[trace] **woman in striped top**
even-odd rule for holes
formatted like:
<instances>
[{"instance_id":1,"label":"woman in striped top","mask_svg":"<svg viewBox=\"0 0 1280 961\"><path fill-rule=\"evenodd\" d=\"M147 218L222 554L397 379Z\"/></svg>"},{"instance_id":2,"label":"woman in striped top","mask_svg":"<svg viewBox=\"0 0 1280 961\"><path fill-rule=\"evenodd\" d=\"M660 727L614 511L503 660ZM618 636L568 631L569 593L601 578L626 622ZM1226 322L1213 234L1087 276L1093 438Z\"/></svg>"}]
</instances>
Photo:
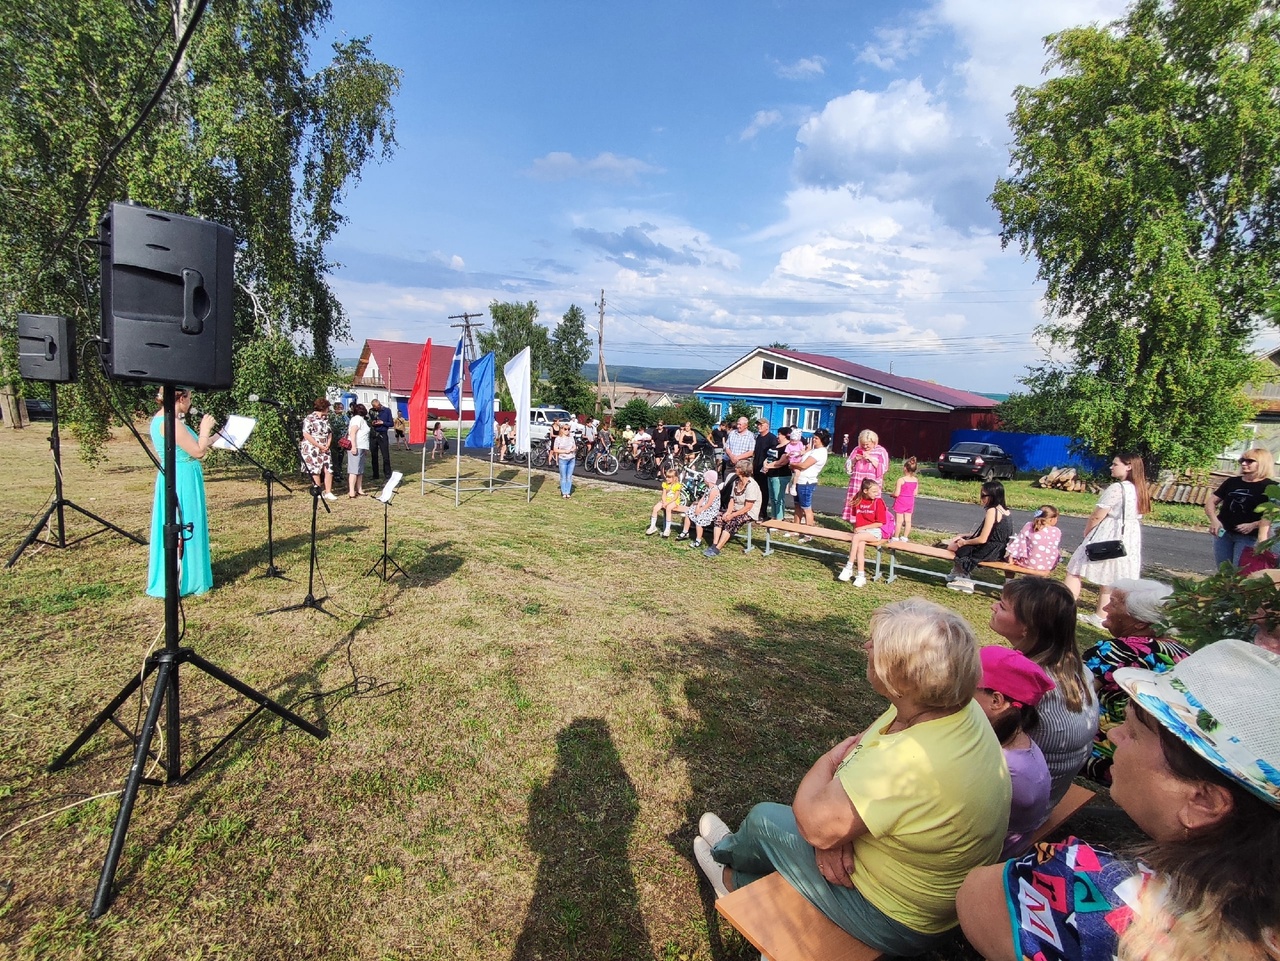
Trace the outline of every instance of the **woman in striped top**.
<instances>
[{"instance_id":1,"label":"woman in striped top","mask_svg":"<svg viewBox=\"0 0 1280 961\"><path fill-rule=\"evenodd\" d=\"M1052 779L1051 804L1061 799L1090 754L1099 719L1099 704L1075 640L1076 620L1075 599L1063 583L1046 578L1022 577L1007 583L991 614L990 627L1014 648L1042 667L1055 680L1055 687L1039 703L1040 724L1031 735L1045 757Z\"/></svg>"}]
</instances>

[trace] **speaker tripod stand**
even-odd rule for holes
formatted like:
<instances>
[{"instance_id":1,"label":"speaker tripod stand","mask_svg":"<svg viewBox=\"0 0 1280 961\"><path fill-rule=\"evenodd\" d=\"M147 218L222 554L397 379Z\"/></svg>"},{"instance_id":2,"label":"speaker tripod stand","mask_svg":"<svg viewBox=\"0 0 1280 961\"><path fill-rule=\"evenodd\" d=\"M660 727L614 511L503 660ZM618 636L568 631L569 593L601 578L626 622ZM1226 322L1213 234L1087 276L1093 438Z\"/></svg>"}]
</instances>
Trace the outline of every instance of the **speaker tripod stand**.
<instances>
[{"instance_id":1,"label":"speaker tripod stand","mask_svg":"<svg viewBox=\"0 0 1280 961\"><path fill-rule=\"evenodd\" d=\"M23 542L7 561L6 568L12 568L27 548L37 541L52 517L56 513L56 540L41 540L40 542L61 550L108 530L130 539L143 546L147 546L145 541L85 509L64 497L60 450L60 437L56 383L50 383L50 404L52 416L52 425L49 439L54 461L55 496L53 502L35 524ZM66 538L65 511L69 508L103 526L96 530L70 541Z\"/></svg>"},{"instance_id":2,"label":"speaker tripod stand","mask_svg":"<svg viewBox=\"0 0 1280 961\"><path fill-rule=\"evenodd\" d=\"M163 457L164 483L165 644L163 650L147 658L142 675L133 677L78 737L48 768L54 772L67 765L79 749L109 720L135 740L135 752L90 913L92 918L99 918L110 905L115 874L123 851L132 811L141 785L162 783L143 774L149 759L156 760L165 773L164 783L182 783L191 777L224 745L264 709L320 740L328 737L328 733L196 654L191 648L179 647L179 583L178 544L184 528L178 524L175 429L175 389L171 384L163 387L165 438ZM190 767L182 770L179 668L184 664L191 665L255 703L257 707ZM136 737L115 717L115 713L153 673L155 681L143 728ZM152 754L151 746L162 708L165 712L164 758Z\"/></svg>"}]
</instances>

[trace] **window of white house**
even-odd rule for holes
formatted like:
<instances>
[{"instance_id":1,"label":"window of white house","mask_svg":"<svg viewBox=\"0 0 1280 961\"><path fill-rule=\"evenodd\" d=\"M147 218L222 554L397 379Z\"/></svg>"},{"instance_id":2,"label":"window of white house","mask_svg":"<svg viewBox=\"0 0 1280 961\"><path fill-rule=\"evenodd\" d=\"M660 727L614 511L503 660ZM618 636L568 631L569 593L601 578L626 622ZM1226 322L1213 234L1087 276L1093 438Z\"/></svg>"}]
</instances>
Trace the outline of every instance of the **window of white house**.
<instances>
[{"instance_id":1,"label":"window of white house","mask_svg":"<svg viewBox=\"0 0 1280 961\"><path fill-rule=\"evenodd\" d=\"M710 411L712 420L717 423L722 419L723 413L723 405L719 402L709 402L707 405Z\"/></svg>"},{"instance_id":2,"label":"window of white house","mask_svg":"<svg viewBox=\"0 0 1280 961\"><path fill-rule=\"evenodd\" d=\"M760 406L753 406L753 410L754 412L751 418L752 426L756 423L757 419L764 416L764 408Z\"/></svg>"},{"instance_id":3,"label":"window of white house","mask_svg":"<svg viewBox=\"0 0 1280 961\"><path fill-rule=\"evenodd\" d=\"M846 403L852 404L869 405L881 405L883 401L881 396L850 387L846 389Z\"/></svg>"},{"instance_id":4,"label":"window of white house","mask_svg":"<svg viewBox=\"0 0 1280 961\"><path fill-rule=\"evenodd\" d=\"M803 430L811 432L817 430L820 425L820 417L821 411L817 409L805 409L804 416Z\"/></svg>"},{"instance_id":5,"label":"window of white house","mask_svg":"<svg viewBox=\"0 0 1280 961\"><path fill-rule=\"evenodd\" d=\"M789 367L769 361L764 361L762 368L762 379L767 380L788 380Z\"/></svg>"},{"instance_id":6,"label":"window of white house","mask_svg":"<svg viewBox=\"0 0 1280 961\"><path fill-rule=\"evenodd\" d=\"M780 426L791 426L799 423L799 409L792 407L783 408L783 424Z\"/></svg>"}]
</instances>

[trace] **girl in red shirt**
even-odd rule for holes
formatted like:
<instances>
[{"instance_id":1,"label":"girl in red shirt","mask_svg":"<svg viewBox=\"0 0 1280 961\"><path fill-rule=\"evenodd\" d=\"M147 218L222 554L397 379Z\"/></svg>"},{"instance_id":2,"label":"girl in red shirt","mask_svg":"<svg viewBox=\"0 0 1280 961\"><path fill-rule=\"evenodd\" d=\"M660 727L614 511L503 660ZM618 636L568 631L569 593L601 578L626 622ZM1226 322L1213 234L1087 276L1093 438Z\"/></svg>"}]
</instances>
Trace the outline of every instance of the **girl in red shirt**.
<instances>
[{"instance_id":1,"label":"girl in red shirt","mask_svg":"<svg viewBox=\"0 0 1280 961\"><path fill-rule=\"evenodd\" d=\"M838 575L838 580L846 582L852 578L855 564L857 569L857 575L853 582L854 587L865 587L865 551L868 543L879 543L883 535L882 528L888 517L886 505L881 498L881 485L872 478L866 478L862 482L856 502L851 505L852 522L854 527L854 538L851 545L849 561Z\"/></svg>"}]
</instances>

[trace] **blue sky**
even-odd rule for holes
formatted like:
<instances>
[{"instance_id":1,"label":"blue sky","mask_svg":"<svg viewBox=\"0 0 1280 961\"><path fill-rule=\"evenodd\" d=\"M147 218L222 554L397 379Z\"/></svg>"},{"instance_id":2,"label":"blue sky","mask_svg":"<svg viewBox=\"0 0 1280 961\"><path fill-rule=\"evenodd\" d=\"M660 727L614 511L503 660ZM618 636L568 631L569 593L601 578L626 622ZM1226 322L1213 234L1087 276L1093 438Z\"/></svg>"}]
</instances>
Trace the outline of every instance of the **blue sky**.
<instances>
[{"instance_id":1,"label":"blue sky","mask_svg":"<svg viewBox=\"0 0 1280 961\"><path fill-rule=\"evenodd\" d=\"M1040 82L1045 34L1073 25L1114 20L1125 10L1119 0L943 0L907 3L743 0L733 3L426 2L334 0L332 35L370 36L377 57L405 71L396 108L398 149L393 160L368 169L342 208L349 219L331 248L341 266L330 279L351 318L353 354L365 338L453 341L448 314L486 311L491 301L535 301L548 328L575 302L594 324L601 290L605 292L605 353L608 363L719 369L757 345L775 341L969 389L1004 392L1042 352L1032 336L1042 312L1034 265L999 245L998 220L985 199L1008 163L1007 115L1015 85Z\"/></svg>"}]
</instances>

